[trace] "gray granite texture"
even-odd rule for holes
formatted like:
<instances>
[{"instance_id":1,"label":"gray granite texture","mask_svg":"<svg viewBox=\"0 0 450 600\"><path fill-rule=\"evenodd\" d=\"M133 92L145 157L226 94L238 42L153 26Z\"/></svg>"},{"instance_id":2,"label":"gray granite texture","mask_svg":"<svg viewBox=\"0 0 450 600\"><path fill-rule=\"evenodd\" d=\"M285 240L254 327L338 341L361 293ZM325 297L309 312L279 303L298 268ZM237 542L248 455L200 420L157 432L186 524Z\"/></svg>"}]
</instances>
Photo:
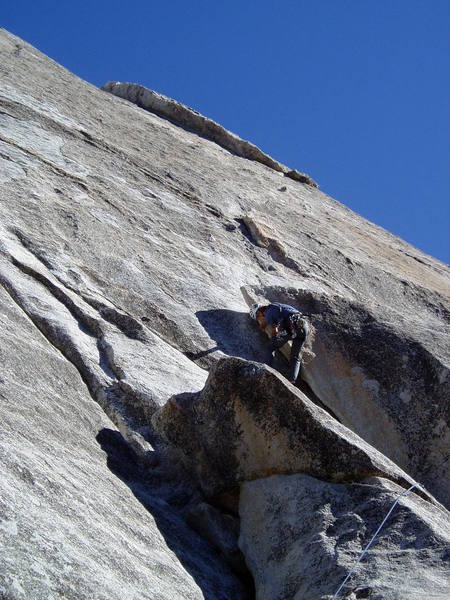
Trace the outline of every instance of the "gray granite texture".
<instances>
[{"instance_id":1,"label":"gray granite texture","mask_svg":"<svg viewBox=\"0 0 450 600\"><path fill-rule=\"evenodd\" d=\"M418 500L432 512L450 504L449 419L449 268L367 221L317 189L309 178L276 162L260 150L203 117L196 120L176 102L159 95L167 118L84 82L17 37L0 30L0 398L0 595L10 599L73 598L228 599L252 597L255 593L236 545L236 520L241 485L247 485L244 454L223 465L228 501L211 506L181 449L153 429L169 399L199 397L212 367L230 364L261 369L260 400L262 408L270 399L264 380L286 405L297 405L318 436L305 438L311 455L328 444L352 449L349 461L304 462L301 452L289 463L325 485L346 486L362 482L357 460L367 461L369 473L384 478L394 491L417 478L427 489ZM240 289L243 285L262 301L287 300L309 315L317 332L312 359L303 368L300 394L282 376L262 367L268 339L254 327ZM246 541L241 549L257 583L261 556ZM271 421L281 439L289 434L279 417ZM398 571L407 574L407 553L398 556ZM237 381L233 388L247 403L250 397ZM428 549L433 573L438 541ZM351 520L354 509L350 501L342 510ZM177 113L192 120L184 124L175 118ZM186 439L189 422L179 424ZM359 540L350 553L359 552Z\"/></svg>"}]
</instances>

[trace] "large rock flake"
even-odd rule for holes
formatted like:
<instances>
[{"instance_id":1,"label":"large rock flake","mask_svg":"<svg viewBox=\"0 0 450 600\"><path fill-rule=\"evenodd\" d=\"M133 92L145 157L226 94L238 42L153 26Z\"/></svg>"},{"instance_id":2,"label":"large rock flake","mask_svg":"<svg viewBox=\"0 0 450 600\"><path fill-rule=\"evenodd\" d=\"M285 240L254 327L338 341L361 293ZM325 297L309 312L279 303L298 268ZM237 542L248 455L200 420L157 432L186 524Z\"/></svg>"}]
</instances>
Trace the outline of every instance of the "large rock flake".
<instances>
[{"instance_id":1,"label":"large rock flake","mask_svg":"<svg viewBox=\"0 0 450 600\"><path fill-rule=\"evenodd\" d=\"M242 482L272 475L305 472L320 478L338 481L357 481L371 475L384 475L407 486L413 482L406 473L315 404L270 367L236 358L227 358L218 362L211 371L205 387L200 393L175 396L153 415L152 420L156 430L173 446L182 451L186 462L199 478L203 490L211 497L239 486Z\"/></svg>"}]
</instances>

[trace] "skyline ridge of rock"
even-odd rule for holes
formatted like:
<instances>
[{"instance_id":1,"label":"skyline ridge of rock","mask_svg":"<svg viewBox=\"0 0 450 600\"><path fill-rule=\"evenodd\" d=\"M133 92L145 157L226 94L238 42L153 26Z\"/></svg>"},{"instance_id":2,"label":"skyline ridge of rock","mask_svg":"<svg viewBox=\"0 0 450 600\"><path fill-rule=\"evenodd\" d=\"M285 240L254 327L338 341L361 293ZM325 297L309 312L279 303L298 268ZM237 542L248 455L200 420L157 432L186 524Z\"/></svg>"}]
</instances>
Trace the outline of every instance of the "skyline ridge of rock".
<instances>
[{"instance_id":1,"label":"skyline ridge of rock","mask_svg":"<svg viewBox=\"0 0 450 600\"><path fill-rule=\"evenodd\" d=\"M133 103L142 108L169 120L180 127L184 127L218 144L227 150L247 159L259 162L295 180L318 188L317 183L308 175L289 168L275 160L250 142L242 139L219 124L195 110L177 101L138 84L110 81L100 88Z\"/></svg>"}]
</instances>

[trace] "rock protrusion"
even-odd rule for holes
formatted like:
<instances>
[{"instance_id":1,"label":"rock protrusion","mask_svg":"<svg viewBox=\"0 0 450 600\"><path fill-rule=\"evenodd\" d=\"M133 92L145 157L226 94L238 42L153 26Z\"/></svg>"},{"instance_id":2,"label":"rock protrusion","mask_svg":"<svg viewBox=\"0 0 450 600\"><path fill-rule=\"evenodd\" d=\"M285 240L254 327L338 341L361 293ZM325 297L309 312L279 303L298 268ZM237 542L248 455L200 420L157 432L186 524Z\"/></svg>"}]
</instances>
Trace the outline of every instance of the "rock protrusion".
<instances>
[{"instance_id":1,"label":"rock protrusion","mask_svg":"<svg viewBox=\"0 0 450 600\"><path fill-rule=\"evenodd\" d=\"M277 237L275 231L268 225L257 221L249 215L245 215L242 220L246 227L254 243L261 248L266 248L269 255L274 261L293 271L297 274L302 276L306 274L304 267L290 257L285 247Z\"/></svg>"},{"instance_id":2,"label":"rock protrusion","mask_svg":"<svg viewBox=\"0 0 450 600\"><path fill-rule=\"evenodd\" d=\"M399 314L380 306L364 304L341 296L279 287L252 290L254 294L272 301L285 302L294 306L309 317L317 330L312 348L315 358L302 364L302 375L313 391L344 425L356 433L427 487L436 498L446 506L450 507L450 461L444 462L449 455L450 425L450 355L446 335L450 335L450 326L444 321L438 327L429 321L425 322L414 312Z\"/></svg>"},{"instance_id":3,"label":"rock protrusion","mask_svg":"<svg viewBox=\"0 0 450 600\"><path fill-rule=\"evenodd\" d=\"M155 413L152 419L155 429L174 447L184 455L185 463L197 474L201 486L208 497L217 497L224 492L238 488L243 482L276 474L307 473L318 478L331 481L360 481L369 476L382 476L407 486L411 485L412 479L393 463L318 407L274 370L264 365L237 358L227 358L219 361L211 371L203 390L197 394L184 394L172 397L167 404Z\"/></svg>"}]
</instances>

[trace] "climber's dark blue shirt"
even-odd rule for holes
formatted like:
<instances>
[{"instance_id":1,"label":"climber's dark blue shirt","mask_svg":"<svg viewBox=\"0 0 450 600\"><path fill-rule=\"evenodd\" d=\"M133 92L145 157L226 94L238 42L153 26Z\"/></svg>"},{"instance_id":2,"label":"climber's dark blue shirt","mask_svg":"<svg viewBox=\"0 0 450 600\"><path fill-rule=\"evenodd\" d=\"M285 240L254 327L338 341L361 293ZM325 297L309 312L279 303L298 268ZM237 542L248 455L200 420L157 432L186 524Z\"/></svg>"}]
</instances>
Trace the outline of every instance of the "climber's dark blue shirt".
<instances>
[{"instance_id":1,"label":"climber's dark blue shirt","mask_svg":"<svg viewBox=\"0 0 450 600\"><path fill-rule=\"evenodd\" d=\"M264 316L266 323L271 327L285 327L288 319L293 314L297 314L300 312L290 305L284 304L274 303L276 304L271 304L265 309Z\"/></svg>"}]
</instances>

